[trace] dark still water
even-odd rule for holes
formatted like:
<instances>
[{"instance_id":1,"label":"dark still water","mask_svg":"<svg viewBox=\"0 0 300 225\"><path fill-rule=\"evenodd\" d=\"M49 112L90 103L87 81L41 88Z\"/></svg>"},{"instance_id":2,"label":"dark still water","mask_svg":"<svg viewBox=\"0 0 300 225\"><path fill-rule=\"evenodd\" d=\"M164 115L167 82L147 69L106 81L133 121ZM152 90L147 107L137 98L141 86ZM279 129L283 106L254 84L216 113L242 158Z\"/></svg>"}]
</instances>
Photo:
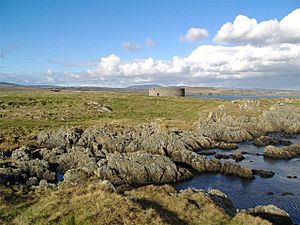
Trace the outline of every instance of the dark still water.
<instances>
[{"instance_id":1,"label":"dark still water","mask_svg":"<svg viewBox=\"0 0 300 225\"><path fill-rule=\"evenodd\" d=\"M265 99L282 98L300 98L300 96L297 95L293 96L271 96L247 95L207 95L191 94L187 94L186 97L199 98L219 99L229 100L246 99Z\"/></svg>"},{"instance_id":2,"label":"dark still water","mask_svg":"<svg viewBox=\"0 0 300 225\"><path fill-rule=\"evenodd\" d=\"M263 153L263 148L256 147L250 142L239 144L239 149L229 151L214 149L217 153L230 154L239 151L245 151L249 153L244 155L245 159L237 164L249 167L252 169L272 170L276 174L271 178L263 178L256 176L254 180L247 180L236 177L227 176L219 174L202 174L195 177L189 181L183 182L177 185L177 189L195 188L200 189L205 189L214 188L222 190L229 198L233 203L236 208L244 209L260 205L273 204L288 212L295 224L300 224L300 157L292 159L287 161L283 160L267 160L260 156L256 155L256 153ZM289 139L294 143L300 143L300 135L296 135L294 139ZM283 193L291 193L294 195L288 195L284 196ZM297 176L297 178L287 178L287 176ZM271 191L273 194L269 195Z\"/></svg>"}]
</instances>

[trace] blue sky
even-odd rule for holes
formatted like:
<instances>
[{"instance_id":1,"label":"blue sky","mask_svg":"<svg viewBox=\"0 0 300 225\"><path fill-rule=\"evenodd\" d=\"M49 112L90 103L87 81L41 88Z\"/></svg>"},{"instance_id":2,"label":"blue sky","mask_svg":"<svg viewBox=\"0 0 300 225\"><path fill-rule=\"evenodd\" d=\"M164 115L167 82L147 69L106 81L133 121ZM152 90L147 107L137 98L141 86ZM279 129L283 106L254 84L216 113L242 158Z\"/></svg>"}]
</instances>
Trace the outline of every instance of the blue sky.
<instances>
[{"instance_id":1,"label":"blue sky","mask_svg":"<svg viewBox=\"0 0 300 225\"><path fill-rule=\"evenodd\" d=\"M155 60L162 60L170 64L175 55L185 60L198 46L210 45L239 46L240 42L217 43L213 41L218 31L226 22L233 22L238 15L242 15L256 19L257 23L274 19L280 20L299 7L299 1L199 1L112 1L54 0L34 1L0 0L1 27L0 31L1 45L1 74L0 81L7 81L23 83L47 83L55 81L64 85L86 85L90 84L110 86L114 85L119 86L142 83L160 83L165 85L176 84L190 84L185 82L186 77L185 70L162 72L162 80L158 79L161 71L157 70L154 80L154 72L140 72L130 69L131 73L112 70L110 75L108 70L99 69L98 63L102 57L107 57L112 54L120 58L118 65L128 62L133 63L141 59L153 58ZM190 41L180 41L190 28L205 29L209 35ZM207 85L216 83L221 79L219 74L209 76L199 75L198 85ZM71 73L73 77L82 77L79 79L67 79ZM151 46L144 43L146 39L151 39ZM294 72L294 80L297 79L297 67ZM215 80L210 83L205 84L205 80ZM277 44L290 43L285 41ZM192 77L198 77L193 72ZM42 79L48 76L52 79ZM142 79L136 77L141 74ZM64 74L68 74L63 80ZM131 79L132 75L136 79ZM298 88L294 86L289 88Z\"/></svg>"}]
</instances>

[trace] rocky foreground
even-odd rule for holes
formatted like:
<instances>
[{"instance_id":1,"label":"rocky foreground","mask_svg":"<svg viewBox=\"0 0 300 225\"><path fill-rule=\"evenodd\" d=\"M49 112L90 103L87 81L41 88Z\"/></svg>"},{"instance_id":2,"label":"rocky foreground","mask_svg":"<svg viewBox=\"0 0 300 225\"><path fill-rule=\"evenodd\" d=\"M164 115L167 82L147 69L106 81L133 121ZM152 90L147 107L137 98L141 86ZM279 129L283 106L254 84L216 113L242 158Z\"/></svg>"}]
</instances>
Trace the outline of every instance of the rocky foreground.
<instances>
[{"instance_id":1,"label":"rocky foreground","mask_svg":"<svg viewBox=\"0 0 300 225\"><path fill-rule=\"evenodd\" d=\"M234 101L219 107L217 111L211 112L208 116L200 115L200 119L195 125L195 131L185 131L178 129L168 129L163 124L157 123L140 124L130 128L109 125L89 128L84 130L80 128L62 128L56 131L50 132L43 131L37 137L35 146L24 146L11 152L5 152L0 155L0 183L7 186L18 185L33 190L48 188L56 189L86 184L91 180L106 180L111 185L110 189L123 192L139 186L153 184L169 184L192 178L196 173L210 172L241 177L243 179L253 179L257 176L268 177L275 175L270 171L257 171L226 160L219 155L216 159L208 158L202 153L208 149L217 148L230 150L238 148L236 143L255 139L254 144L265 147L264 156L276 159L290 159L300 154L300 146L291 142L268 138L263 136L271 132L282 132L290 134L300 133L300 108L287 103L279 103L271 106L269 110L257 111L259 101ZM260 208L250 209L244 213L262 217L276 224L293 224L287 214L271 207L272 211ZM226 216L232 217L237 213L236 209L225 207ZM229 156L237 161L244 159L241 153ZM227 108L235 107L235 113L229 114ZM286 147L276 147L272 145L286 145ZM229 204L224 202L229 200L223 196L224 204ZM209 192L210 199L214 199ZM196 205L199 203L188 203Z\"/></svg>"}]
</instances>

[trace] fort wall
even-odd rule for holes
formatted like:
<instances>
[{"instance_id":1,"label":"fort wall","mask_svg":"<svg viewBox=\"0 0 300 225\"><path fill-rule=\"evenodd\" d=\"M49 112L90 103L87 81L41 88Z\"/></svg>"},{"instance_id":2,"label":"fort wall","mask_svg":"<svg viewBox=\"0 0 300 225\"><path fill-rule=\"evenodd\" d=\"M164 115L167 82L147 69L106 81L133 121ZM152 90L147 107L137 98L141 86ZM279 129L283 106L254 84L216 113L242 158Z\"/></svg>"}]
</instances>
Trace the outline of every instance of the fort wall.
<instances>
[{"instance_id":1,"label":"fort wall","mask_svg":"<svg viewBox=\"0 0 300 225\"><path fill-rule=\"evenodd\" d=\"M185 95L185 89L183 88L160 88L154 87L156 88L149 88L149 96L180 96L184 97Z\"/></svg>"}]
</instances>

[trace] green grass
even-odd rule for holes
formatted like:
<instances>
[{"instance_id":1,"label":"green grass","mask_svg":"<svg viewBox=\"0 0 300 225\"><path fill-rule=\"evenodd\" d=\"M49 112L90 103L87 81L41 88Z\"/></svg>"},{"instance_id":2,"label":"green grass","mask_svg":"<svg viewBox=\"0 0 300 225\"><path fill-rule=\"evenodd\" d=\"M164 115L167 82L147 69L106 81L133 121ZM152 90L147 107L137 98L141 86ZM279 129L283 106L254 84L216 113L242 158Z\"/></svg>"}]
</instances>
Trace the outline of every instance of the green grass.
<instances>
[{"instance_id":1,"label":"green grass","mask_svg":"<svg viewBox=\"0 0 300 225\"><path fill-rule=\"evenodd\" d=\"M13 148L17 145L26 143L31 141L38 132L42 130L52 130L64 126L72 127L77 126L85 127L110 123L116 123L127 126L131 126L135 124L143 122L160 121L164 122L167 126L175 126L190 129L198 117L197 112L213 108L219 105L221 101L217 100L200 99L173 97L150 97L136 93L112 92L79 92L63 91L58 93L45 90L21 89L0 89L0 142L2 141L2 145L0 144L0 149L9 148ZM102 113L87 104L92 101L95 101L107 106L111 107L113 111L109 113Z\"/></svg>"}]
</instances>

